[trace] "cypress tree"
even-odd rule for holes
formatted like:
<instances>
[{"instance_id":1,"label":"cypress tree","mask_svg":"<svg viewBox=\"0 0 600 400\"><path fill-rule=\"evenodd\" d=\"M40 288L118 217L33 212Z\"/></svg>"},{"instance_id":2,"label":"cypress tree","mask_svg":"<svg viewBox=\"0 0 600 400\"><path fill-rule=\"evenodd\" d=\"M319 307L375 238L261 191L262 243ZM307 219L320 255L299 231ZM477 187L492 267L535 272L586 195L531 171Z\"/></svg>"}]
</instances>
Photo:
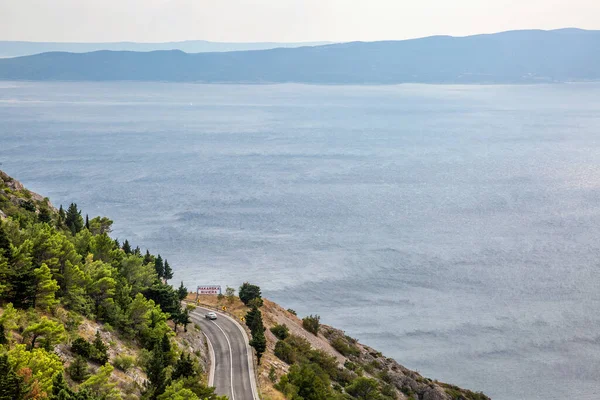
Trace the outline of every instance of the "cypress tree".
<instances>
[{"instance_id":1,"label":"cypress tree","mask_svg":"<svg viewBox=\"0 0 600 400\"><path fill-rule=\"evenodd\" d=\"M164 272L165 272L162 258L161 258L160 254L156 257L155 262L155 270L159 278L163 278L164 276Z\"/></svg>"},{"instance_id":2,"label":"cypress tree","mask_svg":"<svg viewBox=\"0 0 600 400\"><path fill-rule=\"evenodd\" d=\"M264 331L264 328L262 320L262 313L257 307L253 307L250 311L247 312L245 319L246 324L252 332L259 330Z\"/></svg>"},{"instance_id":3,"label":"cypress tree","mask_svg":"<svg viewBox=\"0 0 600 400\"><path fill-rule=\"evenodd\" d=\"M139 247L140 246L136 246L135 251L134 249L134 254L138 256L141 256L141 251Z\"/></svg>"},{"instance_id":4,"label":"cypress tree","mask_svg":"<svg viewBox=\"0 0 600 400\"><path fill-rule=\"evenodd\" d=\"M192 322L191 321L189 314L189 311L186 309L184 309L182 313L181 311L177 318L179 323L184 326L184 332L187 332L187 325Z\"/></svg>"},{"instance_id":5,"label":"cypress tree","mask_svg":"<svg viewBox=\"0 0 600 400\"><path fill-rule=\"evenodd\" d=\"M185 299L187 297L188 293L188 291L186 287L184 287L183 282L182 280L180 286L177 290L178 297L181 301Z\"/></svg>"},{"instance_id":6,"label":"cypress tree","mask_svg":"<svg viewBox=\"0 0 600 400\"><path fill-rule=\"evenodd\" d=\"M165 333L163 336L161 343L161 349L164 354L169 354L171 351L171 344L168 335Z\"/></svg>"},{"instance_id":7,"label":"cypress tree","mask_svg":"<svg viewBox=\"0 0 600 400\"><path fill-rule=\"evenodd\" d=\"M86 214L85 221L85 228L89 230L90 228L89 219L88 214Z\"/></svg>"},{"instance_id":8,"label":"cypress tree","mask_svg":"<svg viewBox=\"0 0 600 400\"><path fill-rule=\"evenodd\" d=\"M153 258L151 254L150 255L148 248L145 255L143 262L144 264L148 264L152 262L153 260Z\"/></svg>"},{"instance_id":9,"label":"cypress tree","mask_svg":"<svg viewBox=\"0 0 600 400\"><path fill-rule=\"evenodd\" d=\"M7 344L8 342L8 340L5 333L5 328L3 324L1 322L0 325L0 345Z\"/></svg>"},{"instance_id":10,"label":"cypress tree","mask_svg":"<svg viewBox=\"0 0 600 400\"><path fill-rule=\"evenodd\" d=\"M173 278L173 272L167 260L165 258L164 267L164 277L165 281L167 281Z\"/></svg>"},{"instance_id":11,"label":"cypress tree","mask_svg":"<svg viewBox=\"0 0 600 400\"><path fill-rule=\"evenodd\" d=\"M257 357L258 364L259 364L262 356L266 349L266 340L263 329L260 329L252 334L252 340L250 341L250 345L255 348ZM262 320L261 323L262 326Z\"/></svg>"}]
</instances>

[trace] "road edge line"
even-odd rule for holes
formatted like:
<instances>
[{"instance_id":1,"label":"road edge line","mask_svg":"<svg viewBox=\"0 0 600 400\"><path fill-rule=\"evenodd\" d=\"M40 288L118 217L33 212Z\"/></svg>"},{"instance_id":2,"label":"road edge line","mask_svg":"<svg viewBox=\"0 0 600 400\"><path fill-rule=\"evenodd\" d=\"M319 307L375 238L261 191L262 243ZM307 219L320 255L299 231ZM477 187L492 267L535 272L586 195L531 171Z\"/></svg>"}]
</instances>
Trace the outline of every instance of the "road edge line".
<instances>
[{"instance_id":1,"label":"road edge line","mask_svg":"<svg viewBox=\"0 0 600 400\"><path fill-rule=\"evenodd\" d=\"M202 332L205 337L208 344L209 350L209 356L211 359L208 381L208 386L214 387L214 381L216 358L215 352L211 342L205 332Z\"/></svg>"}]
</instances>

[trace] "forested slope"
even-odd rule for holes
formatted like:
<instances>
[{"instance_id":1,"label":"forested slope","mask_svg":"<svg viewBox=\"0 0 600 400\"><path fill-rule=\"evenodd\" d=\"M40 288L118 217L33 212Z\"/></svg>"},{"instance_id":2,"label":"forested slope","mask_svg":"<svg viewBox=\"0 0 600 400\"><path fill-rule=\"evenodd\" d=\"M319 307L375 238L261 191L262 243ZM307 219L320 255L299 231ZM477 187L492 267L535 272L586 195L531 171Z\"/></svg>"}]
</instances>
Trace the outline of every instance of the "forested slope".
<instances>
[{"instance_id":1,"label":"forested slope","mask_svg":"<svg viewBox=\"0 0 600 400\"><path fill-rule=\"evenodd\" d=\"M105 217L85 218L75 204L56 210L48 200L28 190L0 170L0 399L113 399L130 398L159 399L217 399L213 389L204 385L198 352L190 354L192 332L186 333L189 323L188 309L181 307L180 300L188 294L182 284L177 290L167 283L172 277L172 269L167 261L137 247L133 248L127 240L122 243L109 237L112 221ZM182 335L188 335L186 340L181 340Z\"/></svg>"}]
</instances>

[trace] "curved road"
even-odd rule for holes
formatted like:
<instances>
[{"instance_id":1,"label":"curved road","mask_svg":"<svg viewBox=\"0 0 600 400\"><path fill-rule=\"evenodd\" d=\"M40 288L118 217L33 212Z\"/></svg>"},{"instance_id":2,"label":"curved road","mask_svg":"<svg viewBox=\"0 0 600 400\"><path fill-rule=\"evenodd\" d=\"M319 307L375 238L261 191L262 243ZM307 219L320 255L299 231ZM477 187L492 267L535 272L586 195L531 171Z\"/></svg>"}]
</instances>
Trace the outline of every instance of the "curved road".
<instances>
[{"instance_id":1,"label":"curved road","mask_svg":"<svg viewBox=\"0 0 600 400\"><path fill-rule=\"evenodd\" d=\"M231 400L259 400L257 392L251 350L249 346L246 333L240 325L230 317L216 311L201 307L197 307L190 315L193 322L198 323L208 340L211 357L211 370L209 374L209 385L215 386L217 395L226 395ZM204 314L211 311L217 314L217 320L205 319Z\"/></svg>"}]
</instances>

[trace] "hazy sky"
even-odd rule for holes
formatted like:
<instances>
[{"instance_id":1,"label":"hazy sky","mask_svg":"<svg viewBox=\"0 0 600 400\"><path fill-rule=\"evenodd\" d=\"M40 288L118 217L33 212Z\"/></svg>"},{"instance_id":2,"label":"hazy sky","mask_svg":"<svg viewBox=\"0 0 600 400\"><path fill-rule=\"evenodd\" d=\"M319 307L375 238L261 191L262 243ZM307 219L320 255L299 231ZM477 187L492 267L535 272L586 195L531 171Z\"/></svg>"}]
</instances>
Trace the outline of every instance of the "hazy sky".
<instances>
[{"instance_id":1,"label":"hazy sky","mask_svg":"<svg viewBox=\"0 0 600 400\"><path fill-rule=\"evenodd\" d=\"M218 41L303 41L329 40L334 41L399 39L441 34L460 35L528 28L550 29L564 27L576 27L588 29L600 29L600 0L0 0L0 40L61 41L169 41L199 39Z\"/></svg>"}]
</instances>

